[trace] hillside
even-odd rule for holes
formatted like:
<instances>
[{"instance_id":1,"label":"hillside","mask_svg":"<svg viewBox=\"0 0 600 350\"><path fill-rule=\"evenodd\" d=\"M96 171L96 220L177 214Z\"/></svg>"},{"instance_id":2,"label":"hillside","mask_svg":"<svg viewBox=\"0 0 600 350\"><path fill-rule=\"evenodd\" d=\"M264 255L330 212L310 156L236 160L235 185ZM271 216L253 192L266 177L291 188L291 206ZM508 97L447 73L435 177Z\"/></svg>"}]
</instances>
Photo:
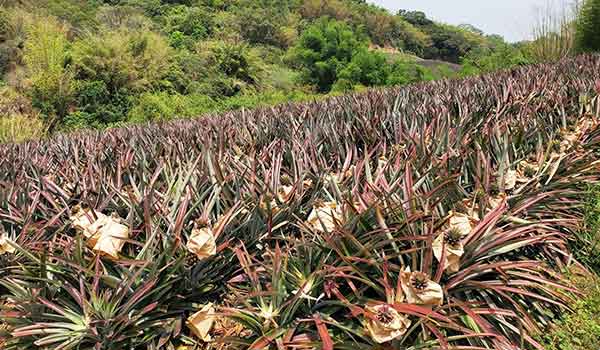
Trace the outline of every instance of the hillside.
<instances>
[{"instance_id":1,"label":"hillside","mask_svg":"<svg viewBox=\"0 0 600 350\"><path fill-rule=\"evenodd\" d=\"M318 98L323 95L361 90L368 86L390 86L464 75L526 63L526 58L516 46L506 44L499 36L487 35L468 25L454 26L432 22L423 13L402 11L396 15L360 0L38 0L4 0L0 12L0 141L17 141L50 133L85 128L105 128L129 123L171 119L227 110ZM446 61L452 64L436 64L434 69L419 63L421 59ZM398 53L394 59L388 59L389 52ZM464 69L455 65L466 62Z\"/></svg>"},{"instance_id":2,"label":"hillside","mask_svg":"<svg viewBox=\"0 0 600 350\"><path fill-rule=\"evenodd\" d=\"M583 264L593 248L581 235L589 186L600 186L598 147L600 143L600 56L589 55L485 75L373 90L313 102L234 112L202 118L63 135L27 143L0 145L0 326L2 350L92 348L107 350L283 349L543 349L538 340L583 295L568 275L589 276ZM593 340L594 324L577 330Z\"/></svg>"}]
</instances>

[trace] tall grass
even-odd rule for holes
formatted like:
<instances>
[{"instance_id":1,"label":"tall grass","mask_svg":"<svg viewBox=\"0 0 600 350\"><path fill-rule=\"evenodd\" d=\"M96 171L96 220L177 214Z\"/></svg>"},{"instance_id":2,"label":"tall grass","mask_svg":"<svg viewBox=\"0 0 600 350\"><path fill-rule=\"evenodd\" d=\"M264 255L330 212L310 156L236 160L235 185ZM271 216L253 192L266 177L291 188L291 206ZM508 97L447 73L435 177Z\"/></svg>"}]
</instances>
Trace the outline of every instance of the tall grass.
<instances>
[{"instance_id":1,"label":"tall grass","mask_svg":"<svg viewBox=\"0 0 600 350\"><path fill-rule=\"evenodd\" d=\"M531 56L538 62L546 62L559 60L573 54L575 49L576 21L579 11L580 5L579 0L570 1L556 0L551 0L537 10L536 20L532 29L533 41L529 47Z\"/></svg>"},{"instance_id":2,"label":"tall grass","mask_svg":"<svg viewBox=\"0 0 600 350\"><path fill-rule=\"evenodd\" d=\"M46 132L43 121L34 117L16 114L6 117L0 117L0 143L20 143L28 140L39 139L45 136Z\"/></svg>"}]
</instances>

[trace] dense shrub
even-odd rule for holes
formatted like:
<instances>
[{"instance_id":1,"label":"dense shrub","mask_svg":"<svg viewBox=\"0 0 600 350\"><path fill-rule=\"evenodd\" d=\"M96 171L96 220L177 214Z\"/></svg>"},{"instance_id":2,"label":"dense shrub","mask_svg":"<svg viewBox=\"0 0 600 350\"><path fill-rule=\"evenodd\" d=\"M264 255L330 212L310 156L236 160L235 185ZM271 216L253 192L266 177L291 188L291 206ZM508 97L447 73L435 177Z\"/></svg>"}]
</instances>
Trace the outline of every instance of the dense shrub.
<instances>
[{"instance_id":1,"label":"dense shrub","mask_svg":"<svg viewBox=\"0 0 600 350\"><path fill-rule=\"evenodd\" d=\"M116 91L110 91L107 86L105 81L100 80L96 81L82 80L77 82L75 92L75 102L79 111L69 114L65 119L65 125L66 129L83 128L87 126L98 128L120 122L126 120L126 116L131 106L131 101L132 97L127 89L123 87Z\"/></svg>"},{"instance_id":2,"label":"dense shrub","mask_svg":"<svg viewBox=\"0 0 600 350\"><path fill-rule=\"evenodd\" d=\"M8 116L0 116L0 143L16 143L43 138L46 134L45 125L41 119L31 115L13 114Z\"/></svg>"},{"instance_id":3,"label":"dense shrub","mask_svg":"<svg viewBox=\"0 0 600 350\"><path fill-rule=\"evenodd\" d=\"M270 45L282 48L286 48L292 44L296 39L297 35L296 30L299 20L285 5L281 4L274 5L270 4L261 6L254 1L247 1L242 4L237 16L237 24L240 28L240 32L243 38L250 43Z\"/></svg>"},{"instance_id":4,"label":"dense shrub","mask_svg":"<svg viewBox=\"0 0 600 350\"><path fill-rule=\"evenodd\" d=\"M500 44L499 46L491 48L479 48L470 51L462 60L461 75L467 75L478 74L497 71L498 70L512 68L516 66L527 64L531 62L523 51L517 47L506 44Z\"/></svg>"},{"instance_id":5,"label":"dense shrub","mask_svg":"<svg viewBox=\"0 0 600 350\"><path fill-rule=\"evenodd\" d=\"M576 29L575 40L577 48L580 52L585 52L600 51L600 0L584 0L577 20Z\"/></svg>"},{"instance_id":6,"label":"dense shrub","mask_svg":"<svg viewBox=\"0 0 600 350\"><path fill-rule=\"evenodd\" d=\"M338 73L351 61L353 57L359 50L364 49L366 45L365 41L356 35L348 25L340 21L324 19L319 21L305 30L300 37L297 45L293 48L292 55L292 59L293 63L302 69L302 79L307 83L316 85L319 91L328 91L338 78Z\"/></svg>"},{"instance_id":7,"label":"dense shrub","mask_svg":"<svg viewBox=\"0 0 600 350\"><path fill-rule=\"evenodd\" d=\"M166 93L145 93L140 96L129 113L128 120L135 122L157 121L173 119L176 117L184 117L193 115L193 112L188 108L186 98L180 95L174 95Z\"/></svg>"},{"instance_id":8,"label":"dense shrub","mask_svg":"<svg viewBox=\"0 0 600 350\"><path fill-rule=\"evenodd\" d=\"M415 11L400 11L399 16L426 34L431 44L424 47L422 53L424 58L435 59L440 59L455 63L459 63L461 58L465 56L471 49L479 47L485 44L485 40L481 34L473 32L469 27L463 28L442 24L436 23L426 17L423 12Z\"/></svg>"},{"instance_id":9,"label":"dense shrub","mask_svg":"<svg viewBox=\"0 0 600 350\"><path fill-rule=\"evenodd\" d=\"M120 30L102 32L97 35L89 35L74 43L72 56L75 75L78 80L100 81L104 82L108 91L114 93L123 88L128 89L135 93L143 92L152 89L160 89L169 83L164 79L172 65L172 52L164 38L150 31L129 31L121 28Z\"/></svg>"},{"instance_id":10,"label":"dense shrub","mask_svg":"<svg viewBox=\"0 0 600 350\"><path fill-rule=\"evenodd\" d=\"M376 52L371 52L363 48L355 53L350 61L346 66L342 68L338 74L338 79L345 79L354 83L358 83L367 86L373 86L384 85L387 81L390 70L387 59L383 54Z\"/></svg>"},{"instance_id":11,"label":"dense shrub","mask_svg":"<svg viewBox=\"0 0 600 350\"><path fill-rule=\"evenodd\" d=\"M419 65L414 62L406 60L398 60L392 65L391 70L386 82L387 85L403 85L407 84L414 83L426 80L430 80L427 74L427 69Z\"/></svg>"},{"instance_id":12,"label":"dense shrub","mask_svg":"<svg viewBox=\"0 0 600 350\"><path fill-rule=\"evenodd\" d=\"M265 66L255 50L244 43L224 41L210 41L198 46L196 50L205 69L207 69L207 80L202 88L202 92L208 93L215 97L220 96L230 97L240 93L258 88L263 84L263 78Z\"/></svg>"},{"instance_id":13,"label":"dense shrub","mask_svg":"<svg viewBox=\"0 0 600 350\"><path fill-rule=\"evenodd\" d=\"M72 99L73 84L72 77L72 72L68 64L70 59L69 43L66 34L66 28L56 20L52 18L37 18L29 24L23 54L23 58L27 68L28 86L33 105L40 110L45 118L53 124L59 123L66 114Z\"/></svg>"},{"instance_id":14,"label":"dense shrub","mask_svg":"<svg viewBox=\"0 0 600 350\"><path fill-rule=\"evenodd\" d=\"M152 27L152 21L144 15L142 11L137 7L121 5L116 5L114 6L103 6L99 7L96 13L96 20L103 29L114 30L124 29L134 31L138 31L150 28Z\"/></svg>"},{"instance_id":15,"label":"dense shrub","mask_svg":"<svg viewBox=\"0 0 600 350\"><path fill-rule=\"evenodd\" d=\"M7 40L10 37L11 27L12 26L8 12L4 9L0 9L0 43L2 43Z\"/></svg>"},{"instance_id":16,"label":"dense shrub","mask_svg":"<svg viewBox=\"0 0 600 350\"><path fill-rule=\"evenodd\" d=\"M572 305L573 311L565 314L558 322L550 327L549 331L540 337L546 350L586 350L596 348L600 342L600 285L597 277L589 276L584 278L580 277L577 278L581 290L585 292L584 297L579 297L577 302Z\"/></svg>"}]
</instances>

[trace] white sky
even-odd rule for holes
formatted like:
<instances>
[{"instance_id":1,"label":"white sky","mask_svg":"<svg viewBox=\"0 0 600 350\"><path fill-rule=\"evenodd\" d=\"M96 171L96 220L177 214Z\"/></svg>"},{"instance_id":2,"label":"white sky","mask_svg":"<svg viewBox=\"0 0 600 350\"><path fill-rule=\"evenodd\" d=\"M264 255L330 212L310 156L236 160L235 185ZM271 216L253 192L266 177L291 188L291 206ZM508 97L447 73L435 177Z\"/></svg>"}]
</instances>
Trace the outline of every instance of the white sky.
<instances>
[{"instance_id":1,"label":"white sky","mask_svg":"<svg viewBox=\"0 0 600 350\"><path fill-rule=\"evenodd\" d=\"M541 9L547 9L550 3L555 2L551 6L555 8L562 8L561 2L566 0L368 0L371 2L386 8L395 14L399 9L418 10L425 12L429 18L442 22L455 25L469 23L482 30L487 34L500 34L508 41L518 41L530 38L531 29L539 15Z\"/></svg>"}]
</instances>

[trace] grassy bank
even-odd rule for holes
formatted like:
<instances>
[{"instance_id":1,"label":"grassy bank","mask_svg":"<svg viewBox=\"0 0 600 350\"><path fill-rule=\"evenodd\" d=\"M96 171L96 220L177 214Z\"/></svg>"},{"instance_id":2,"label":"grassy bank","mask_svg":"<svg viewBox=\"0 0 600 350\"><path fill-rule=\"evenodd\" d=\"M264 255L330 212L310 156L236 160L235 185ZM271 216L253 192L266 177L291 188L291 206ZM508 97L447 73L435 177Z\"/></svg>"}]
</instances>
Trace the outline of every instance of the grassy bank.
<instances>
[{"instance_id":1,"label":"grassy bank","mask_svg":"<svg viewBox=\"0 0 600 350\"><path fill-rule=\"evenodd\" d=\"M575 282L580 290L586 294L572 306L574 312L568 313L550 327L549 331L545 336L541 337L542 342L547 350L584 350L597 349L600 343L600 289L599 280L597 276L580 277L576 278Z\"/></svg>"}]
</instances>

